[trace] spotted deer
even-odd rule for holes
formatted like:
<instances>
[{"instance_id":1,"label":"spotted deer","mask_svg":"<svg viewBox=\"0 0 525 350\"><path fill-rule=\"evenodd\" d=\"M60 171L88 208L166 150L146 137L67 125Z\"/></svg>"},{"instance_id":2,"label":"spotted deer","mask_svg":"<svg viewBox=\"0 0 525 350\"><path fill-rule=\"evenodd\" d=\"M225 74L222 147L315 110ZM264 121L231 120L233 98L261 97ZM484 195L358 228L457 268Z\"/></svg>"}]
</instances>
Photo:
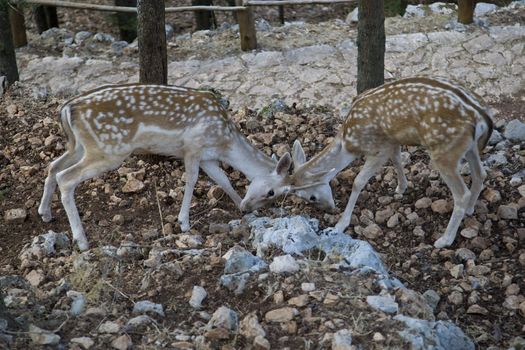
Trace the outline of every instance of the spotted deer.
<instances>
[{"instance_id":1,"label":"spotted deer","mask_svg":"<svg viewBox=\"0 0 525 350\"><path fill-rule=\"evenodd\" d=\"M74 240L82 251L89 247L74 199L74 191L79 183L120 166L123 161L132 154L157 154L183 159L186 173L185 190L178 218L182 231L190 230L189 212L193 190L197 180L200 167L214 181L219 185L239 208L241 198L232 186L228 178L219 166L219 162L223 162L242 172L249 180L280 177L288 168L292 158L286 153L279 162L267 156L252 145L228 118L227 113L216 96L211 92L171 86L129 84L131 85L106 86L87 92L68 101L61 108L61 124L68 141L66 152L50 164L42 198L38 211L45 223L52 219L51 210L52 196L58 183L61 194L61 200L69 220ZM266 194L266 201L283 194L277 189Z\"/></svg>"},{"instance_id":2,"label":"spotted deer","mask_svg":"<svg viewBox=\"0 0 525 350\"><path fill-rule=\"evenodd\" d=\"M343 214L334 228L342 233L349 225L358 196L369 180L388 160L392 160L398 174L397 193L403 193L408 185L400 160L400 145L423 146L429 152L431 160L452 192L454 208L445 232L433 245L438 248L449 246L453 243L460 224L465 214L472 215L486 175L480 160L480 153L487 143L493 129L493 123L488 109L482 105L480 98L455 83L442 79L423 77L415 77L395 81L367 91L356 98L342 128L333 141L322 151L307 162L297 162L292 175L284 172L277 182L293 193L312 186L325 191L324 197L331 195L331 190L327 188L328 183L340 171L349 165L356 157L364 155L367 160L354 181L351 194ZM267 183L266 189L255 182L251 182L240 208L249 209L261 206L260 199L270 186L275 191L279 189L277 184ZM458 170L460 162L464 157L470 166L472 183L469 191ZM293 153L293 159L305 159L300 143L295 141ZM307 194L297 193L302 197L308 199Z\"/></svg>"}]
</instances>

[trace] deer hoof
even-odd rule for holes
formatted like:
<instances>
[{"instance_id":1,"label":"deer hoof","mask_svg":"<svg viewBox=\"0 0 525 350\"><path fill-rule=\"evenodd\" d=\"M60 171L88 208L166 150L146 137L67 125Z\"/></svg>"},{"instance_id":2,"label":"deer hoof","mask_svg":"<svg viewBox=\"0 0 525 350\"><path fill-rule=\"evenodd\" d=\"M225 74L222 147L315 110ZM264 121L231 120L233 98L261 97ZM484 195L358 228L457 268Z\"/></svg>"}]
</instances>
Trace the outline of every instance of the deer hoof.
<instances>
[{"instance_id":1,"label":"deer hoof","mask_svg":"<svg viewBox=\"0 0 525 350\"><path fill-rule=\"evenodd\" d=\"M442 237L435 241L434 246L435 248L439 249L444 248L450 246L453 242L453 241L451 242L447 239L444 237Z\"/></svg>"},{"instance_id":2,"label":"deer hoof","mask_svg":"<svg viewBox=\"0 0 525 350\"><path fill-rule=\"evenodd\" d=\"M83 239L77 239L73 241L78 245L79 250L83 252L88 250L89 248L89 244L85 238Z\"/></svg>"}]
</instances>

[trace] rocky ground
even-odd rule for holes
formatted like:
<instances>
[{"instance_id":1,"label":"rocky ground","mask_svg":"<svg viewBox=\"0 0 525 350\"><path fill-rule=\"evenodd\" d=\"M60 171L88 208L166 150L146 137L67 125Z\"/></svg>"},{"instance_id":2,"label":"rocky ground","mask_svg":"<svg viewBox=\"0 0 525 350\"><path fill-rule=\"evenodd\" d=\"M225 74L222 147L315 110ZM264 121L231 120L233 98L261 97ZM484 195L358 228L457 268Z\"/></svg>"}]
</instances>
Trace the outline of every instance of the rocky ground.
<instances>
[{"instance_id":1,"label":"rocky ground","mask_svg":"<svg viewBox=\"0 0 525 350\"><path fill-rule=\"evenodd\" d=\"M0 210L2 214L0 256L0 291L4 293L4 302L15 321L6 326L0 320L0 345L19 349L41 347L81 349L92 348L257 348L399 349L413 347L501 349L524 347L525 317L525 172L525 95L518 88L512 95L493 88L499 78L481 75L479 66L471 69L482 78L466 84L485 95L495 112L496 130L482 157L489 175L474 215L464 220L454 246L449 249L434 249L432 243L445 229L451 210L451 193L430 166L426 153L418 148L405 148L403 155L409 188L403 196L395 195L395 172L390 165L374 178L360 196L347 236L330 236L304 217L318 218L321 229L333 226L346 202L361 162L340 173L333 183L338 211L331 213L320 212L292 197L257 213L263 221L242 215L222 192L203 175L197 185L191 213L192 231L182 235L175 221L182 197L184 170L179 161L132 157L120 169L80 185L75 194L92 249L80 254L68 240L69 225L57 195L53 202L54 222L44 225L36 212L47 164L63 152L64 141L56 113L64 94L75 92L90 66L109 61L108 71L133 80L133 55L110 55L111 43L101 50L101 58L61 41L59 46L37 45L20 51L23 81L1 98ZM226 92L232 103L231 118L256 146L268 153L284 154L296 138L301 141L309 157L319 151L334 136L342 118L334 106L317 106L296 92L277 92L278 99L261 90L257 109L248 108L247 97L235 89ZM467 34L472 47L490 42L494 45L474 52L487 56L498 47L507 64L484 63L494 75L515 79L516 86L523 86L523 39L515 35L523 29L510 21L522 15L520 7L490 16L501 28L498 33L511 33L505 38L479 27L460 32L452 29L448 37ZM75 73L57 89L47 70L56 75L62 63L49 63L74 57L44 57L52 51L68 55L69 49L78 53L78 64L72 68L62 65L63 72ZM301 63L304 69L318 70L320 62L340 67L331 55L319 55L314 61ZM323 23L316 25L305 24L303 28L314 28L331 38L332 29L343 24ZM239 173L227 170L233 184L241 191L247 183ZM217 57L217 67L227 70L226 60L249 60L232 52L230 58ZM411 61L394 76L402 76L420 63ZM420 20L424 27L443 20L438 16ZM398 38L400 45L411 46L413 35ZM277 37L281 29L269 28L268 37ZM369 242L378 255L362 241L349 241L349 236ZM130 70L114 73L128 61ZM213 55L193 63L213 62ZM37 62L51 64L38 70ZM465 181L469 182L468 169L464 168ZM266 51L250 54L256 59ZM130 191L129 183L140 184ZM198 33L188 40L200 40ZM103 76L93 76L93 84ZM302 82L300 92L309 84Z\"/></svg>"}]
</instances>

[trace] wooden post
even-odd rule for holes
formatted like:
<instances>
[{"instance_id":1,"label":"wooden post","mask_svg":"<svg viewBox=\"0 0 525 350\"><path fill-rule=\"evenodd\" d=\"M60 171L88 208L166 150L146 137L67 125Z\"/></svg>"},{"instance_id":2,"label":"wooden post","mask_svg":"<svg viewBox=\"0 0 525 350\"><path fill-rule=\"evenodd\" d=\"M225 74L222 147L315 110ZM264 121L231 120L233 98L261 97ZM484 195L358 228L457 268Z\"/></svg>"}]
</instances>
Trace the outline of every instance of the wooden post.
<instances>
[{"instance_id":1,"label":"wooden post","mask_svg":"<svg viewBox=\"0 0 525 350\"><path fill-rule=\"evenodd\" d=\"M163 84L167 84L167 54L165 24L165 0L138 0L138 41L139 51L140 83Z\"/></svg>"},{"instance_id":2,"label":"wooden post","mask_svg":"<svg viewBox=\"0 0 525 350\"><path fill-rule=\"evenodd\" d=\"M6 76L7 80L7 87L19 79L18 71L10 24L9 17L8 5L7 1L0 0L0 76Z\"/></svg>"},{"instance_id":3,"label":"wooden post","mask_svg":"<svg viewBox=\"0 0 525 350\"><path fill-rule=\"evenodd\" d=\"M13 38L13 43L15 48L18 48L27 45L27 40L26 31L23 12L20 8L15 5L10 5L9 10L9 15L11 30Z\"/></svg>"},{"instance_id":4,"label":"wooden post","mask_svg":"<svg viewBox=\"0 0 525 350\"><path fill-rule=\"evenodd\" d=\"M39 34L49 29L54 27L58 28L59 26L57 12L56 7L52 6L45 6L39 5L34 10L34 18L37 26L37 30Z\"/></svg>"},{"instance_id":5,"label":"wooden post","mask_svg":"<svg viewBox=\"0 0 525 350\"><path fill-rule=\"evenodd\" d=\"M458 22L464 24L469 24L473 23L474 12L475 6L475 0L458 0Z\"/></svg>"},{"instance_id":6,"label":"wooden post","mask_svg":"<svg viewBox=\"0 0 525 350\"><path fill-rule=\"evenodd\" d=\"M237 13L237 17L239 25L240 38L241 42L241 50L246 51L256 49L257 45L257 41L256 34L254 18L252 9L249 6L246 10L238 11ZM236 4L239 6L243 6L243 0L236 0Z\"/></svg>"}]
</instances>

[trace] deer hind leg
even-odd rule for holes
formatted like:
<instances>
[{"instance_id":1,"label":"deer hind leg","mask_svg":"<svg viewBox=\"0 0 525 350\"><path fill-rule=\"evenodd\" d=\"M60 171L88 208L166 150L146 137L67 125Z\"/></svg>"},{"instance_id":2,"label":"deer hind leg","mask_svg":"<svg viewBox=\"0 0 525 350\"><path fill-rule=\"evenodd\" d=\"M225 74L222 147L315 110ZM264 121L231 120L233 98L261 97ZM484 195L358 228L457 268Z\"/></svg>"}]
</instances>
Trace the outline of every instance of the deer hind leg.
<instances>
[{"instance_id":1,"label":"deer hind leg","mask_svg":"<svg viewBox=\"0 0 525 350\"><path fill-rule=\"evenodd\" d=\"M408 185L407 179L405 175L403 166L401 160L401 147L396 147L392 156L391 159L395 168L397 174L398 184L395 190L395 192L399 194L403 194L405 192Z\"/></svg>"},{"instance_id":2,"label":"deer hind leg","mask_svg":"<svg viewBox=\"0 0 525 350\"><path fill-rule=\"evenodd\" d=\"M127 156L117 157L101 156L97 154L92 155L83 157L79 162L60 172L56 176L56 180L60 189L62 203L66 212L71 228L73 237L73 241L77 243L80 250L84 251L90 248L84 232L74 197L74 192L79 183L118 167Z\"/></svg>"},{"instance_id":3,"label":"deer hind leg","mask_svg":"<svg viewBox=\"0 0 525 350\"><path fill-rule=\"evenodd\" d=\"M470 192L471 192L471 196L467 206L466 213L468 215L472 215L474 211L477 200L483 188L483 183L487 175L485 170L482 165L478 149L476 145L475 145L466 153L465 157L470 166L472 182Z\"/></svg>"},{"instance_id":4,"label":"deer hind leg","mask_svg":"<svg viewBox=\"0 0 525 350\"><path fill-rule=\"evenodd\" d=\"M184 162L186 174L186 180L184 193L181 208L178 217L178 219L182 232L186 232L190 229L189 218L189 214L194 188L198 179L199 169L199 159L192 156L187 156L184 158Z\"/></svg>"},{"instance_id":5,"label":"deer hind leg","mask_svg":"<svg viewBox=\"0 0 525 350\"><path fill-rule=\"evenodd\" d=\"M228 178L224 172L220 167L218 161L203 161L200 166L208 176L222 188L225 192L233 201L237 207L241 207L240 206L242 199L232 186Z\"/></svg>"},{"instance_id":6,"label":"deer hind leg","mask_svg":"<svg viewBox=\"0 0 525 350\"><path fill-rule=\"evenodd\" d=\"M386 163L390 156L390 152L380 152L380 154L368 156L362 169L356 177L354 181L352 191L348 202L344 212L335 227L336 231L343 232L350 224L353 210L355 206L358 197L363 188L365 187L371 177Z\"/></svg>"},{"instance_id":7,"label":"deer hind leg","mask_svg":"<svg viewBox=\"0 0 525 350\"><path fill-rule=\"evenodd\" d=\"M454 203L454 208L445 232L433 245L437 248L441 248L449 246L453 243L459 227L464 216L471 197L470 192L458 171L459 163L459 159L450 160L443 156L443 159L434 160L434 164L438 169L445 182L452 192ZM456 158L452 156L451 158Z\"/></svg>"},{"instance_id":8,"label":"deer hind leg","mask_svg":"<svg viewBox=\"0 0 525 350\"><path fill-rule=\"evenodd\" d=\"M63 170L78 162L81 158L83 154L83 150L80 147L72 150L69 149L61 156L51 163L48 169L48 175L45 180L43 194L38 210L38 212L44 222L49 222L52 220L51 205L52 196L56 189L57 184L56 175Z\"/></svg>"}]
</instances>

